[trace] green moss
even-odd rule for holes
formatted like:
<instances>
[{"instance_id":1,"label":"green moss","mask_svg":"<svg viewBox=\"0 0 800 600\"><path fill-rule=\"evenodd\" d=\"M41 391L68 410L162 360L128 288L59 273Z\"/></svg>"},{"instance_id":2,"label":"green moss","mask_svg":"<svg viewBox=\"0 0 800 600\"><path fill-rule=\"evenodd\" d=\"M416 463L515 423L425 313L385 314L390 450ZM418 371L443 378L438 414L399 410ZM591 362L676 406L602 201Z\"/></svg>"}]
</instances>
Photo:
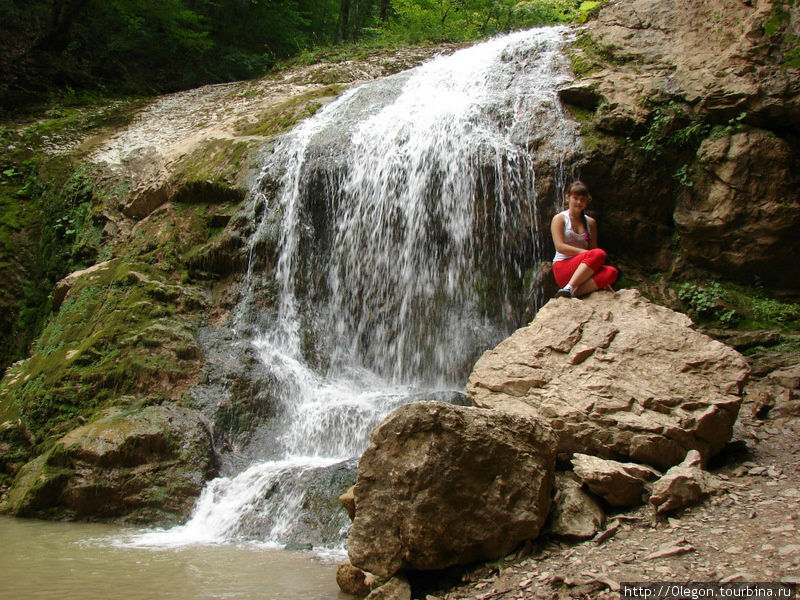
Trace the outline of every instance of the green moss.
<instances>
[{"instance_id":1,"label":"green moss","mask_svg":"<svg viewBox=\"0 0 800 600\"><path fill-rule=\"evenodd\" d=\"M566 53L570 61L573 74L578 78L582 78L601 69L601 65L588 57L587 54L580 50L570 49Z\"/></svg>"},{"instance_id":2,"label":"green moss","mask_svg":"<svg viewBox=\"0 0 800 600\"><path fill-rule=\"evenodd\" d=\"M629 58L619 55L614 47L601 45L594 39L590 33L584 32L575 40L575 46L581 49L585 55L585 60L591 64L599 66L608 63L616 65L624 65L630 62Z\"/></svg>"},{"instance_id":3,"label":"green moss","mask_svg":"<svg viewBox=\"0 0 800 600\"><path fill-rule=\"evenodd\" d=\"M342 91L343 87L339 85L331 85L326 87L293 97L261 114L256 122L242 122L238 124L237 133L242 135L265 136L276 135L289 130L301 120L313 115L321 106L317 99L338 95Z\"/></svg>"},{"instance_id":4,"label":"green moss","mask_svg":"<svg viewBox=\"0 0 800 600\"><path fill-rule=\"evenodd\" d=\"M572 105L565 105L572 118L580 123L590 123L593 121L596 111Z\"/></svg>"},{"instance_id":5,"label":"green moss","mask_svg":"<svg viewBox=\"0 0 800 600\"><path fill-rule=\"evenodd\" d=\"M40 508L53 504L52 500L60 491L62 486L69 474L68 470L48 465L50 454L49 452L39 456L22 467L16 477L10 492L8 496L0 507L0 512L6 512L21 517L30 516ZM57 519L63 511L55 509L50 516Z\"/></svg>"},{"instance_id":6,"label":"green moss","mask_svg":"<svg viewBox=\"0 0 800 600\"><path fill-rule=\"evenodd\" d=\"M173 168L173 180L181 189L175 196L175 201L227 202L234 200L241 200L242 192L236 189L247 154L254 146L251 142L226 139L213 139L180 160Z\"/></svg>"},{"instance_id":7,"label":"green moss","mask_svg":"<svg viewBox=\"0 0 800 600\"><path fill-rule=\"evenodd\" d=\"M38 438L54 434L65 424L73 423L78 417L87 418L99 407L114 403L122 396L155 395L165 399L170 397L176 383L186 378L194 369L181 361L200 358L192 333L196 317L184 312L190 303L194 312L202 305L202 294L169 281L159 271L144 263L124 264L120 261L113 261L105 267L78 280L57 313L50 319L33 347L32 357L0 385L0 403L12 404Z\"/></svg>"},{"instance_id":8,"label":"green moss","mask_svg":"<svg viewBox=\"0 0 800 600\"><path fill-rule=\"evenodd\" d=\"M588 152L603 152L601 153L611 152L611 149L615 148L618 142L616 138L597 129L592 122L584 122L581 123L580 134L581 143Z\"/></svg>"}]
</instances>

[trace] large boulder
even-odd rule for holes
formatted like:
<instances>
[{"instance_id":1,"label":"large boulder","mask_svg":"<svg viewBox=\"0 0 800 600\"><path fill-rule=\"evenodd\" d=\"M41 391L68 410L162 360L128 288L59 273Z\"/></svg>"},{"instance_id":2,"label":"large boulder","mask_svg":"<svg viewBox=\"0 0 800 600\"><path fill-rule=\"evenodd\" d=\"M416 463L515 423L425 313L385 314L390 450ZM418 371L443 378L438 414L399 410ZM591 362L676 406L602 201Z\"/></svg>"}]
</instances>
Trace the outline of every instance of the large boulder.
<instances>
[{"instance_id":1,"label":"large boulder","mask_svg":"<svg viewBox=\"0 0 800 600\"><path fill-rule=\"evenodd\" d=\"M51 450L28 463L19 471L2 509L18 516L106 519L153 522L160 521L173 521L188 515L207 478L213 474L215 462L208 424L197 411L171 405L161 405L126 411L111 409L100 419L71 431L55 444Z\"/></svg>"},{"instance_id":2,"label":"large boulder","mask_svg":"<svg viewBox=\"0 0 800 600\"><path fill-rule=\"evenodd\" d=\"M498 409L547 421L558 435L558 450L567 458L576 452L620 460L630 460L663 469L679 463L690 449L697 449L707 460L729 441L741 402L741 389L749 371L744 358L732 349L694 330L689 317L652 303L632 289L615 293L597 292L583 300L558 298L547 303L529 326L520 329L479 359L468 381L467 394L477 407Z\"/></svg>"},{"instance_id":3,"label":"large boulder","mask_svg":"<svg viewBox=\"0 0 800 600\"><path fill-rule=\"evenodd\" d=\"M515 549L519 543L537 536L548 514L555 467L555 438L550 428L541 421L496 411L456 406L435 402L408 404L394 411L373 431L369 446L361 458L354 492L356 511L348 543L348 552L353 565L385 578L404 570L436 570L455 565L500 558Z\"/></svg>"}]
</instances>

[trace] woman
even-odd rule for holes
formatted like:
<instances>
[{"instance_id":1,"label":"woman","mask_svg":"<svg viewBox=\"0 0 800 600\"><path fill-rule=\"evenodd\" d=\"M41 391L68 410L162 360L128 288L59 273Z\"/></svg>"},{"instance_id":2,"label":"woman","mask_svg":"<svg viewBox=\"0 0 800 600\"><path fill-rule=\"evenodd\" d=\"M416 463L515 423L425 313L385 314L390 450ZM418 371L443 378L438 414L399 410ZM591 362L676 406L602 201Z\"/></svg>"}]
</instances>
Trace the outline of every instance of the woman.
<instances>
[{"instance_id":1,"label":"woman","mask_svg":"<svg viewBox=\"0 0 800 600\"><path fill-rule=\"evenodd\" d=\"M567 209L555 215L551 223L551 231L556 251L553 261L553 273L559 288L556 297L576 297L585 295L598 289L609 288L618 278L618 269L604 264L607 254L597 244L598 237L596 220L584 214L585 209L591 199L588 188L580 181L575 181L568 188L566 192Z\"/></svg>"}]
</instances>

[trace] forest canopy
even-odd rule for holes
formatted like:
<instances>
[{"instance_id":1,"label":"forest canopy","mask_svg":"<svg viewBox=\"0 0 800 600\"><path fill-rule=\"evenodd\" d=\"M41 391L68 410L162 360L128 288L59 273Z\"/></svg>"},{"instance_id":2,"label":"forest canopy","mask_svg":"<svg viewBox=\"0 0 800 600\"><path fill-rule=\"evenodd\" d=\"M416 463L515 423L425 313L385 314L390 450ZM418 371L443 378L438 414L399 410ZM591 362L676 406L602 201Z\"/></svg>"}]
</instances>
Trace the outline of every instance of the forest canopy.
<instances>
[{"instance_id":1,"label":"forest canopy","mask_svg":"<svg viewBox=\"0 0 800 600\"><path fill-rule=\"evenodd\" d=\"M184 89L208 83L236 80L261 75L278 62L312 48L351 43L380 45L469 40L517 29L573 20L601 3L575 0L157 0L0 0L0 107L19 107L52 95L83 97L90 95L150 94Z\"/></svg>"}]
</instances>

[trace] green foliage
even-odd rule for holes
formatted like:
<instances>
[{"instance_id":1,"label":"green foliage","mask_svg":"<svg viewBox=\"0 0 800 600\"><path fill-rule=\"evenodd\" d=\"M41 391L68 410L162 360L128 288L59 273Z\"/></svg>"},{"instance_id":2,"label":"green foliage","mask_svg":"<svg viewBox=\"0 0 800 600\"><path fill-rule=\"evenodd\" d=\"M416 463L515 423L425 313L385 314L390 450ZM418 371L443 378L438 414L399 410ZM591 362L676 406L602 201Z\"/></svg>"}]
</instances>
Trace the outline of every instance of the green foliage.
<instances>
[{"instance_id":1,"label":"green foliage","mask_svg":"<svg viewBox=\"0 0 800 600\"><path fill-rule=\"evenodd\" d=\"M4 284L0 293L0 371L26 353L30 342L42 328L51 310L49 294L56 282L71 271L91 264L96 259L100 243L100 231L91 214L94 184L90 173L84 169L68 175L70 167L56 160L45 169L40 158L34 154L8 152L0 157L0 277ZM48 125L40 122L29 127L15 138L6 131L3 135L11 145L34 143Z\"/></svg>"},{"instance_id":2,"label":"green foliage","mask_svg":"<svg viewBox=\"0 0 800 600\"><path fill-rule=\"evenodd\" d=\"M755 297L750 299L750 307L752 311L752 316L755 321L765 323L770 322L784 324L796 324L800 317L800 304L795 304L783 303L769 298Z\"/></svg>"},{"instance_id":3,"label":"green foliage","mask_svg":"<svg viewBox=\"0 0 800 600\"><path fill-rule=\"evenodd\" d=\"M691 313L703 316L713 316L718 308L720 301L725 297L725 293L718 282L713 282L704 285L693 283L684 283L678 289L678 297L688 308Z\"/></svg>"},{"instance_id":4,"label":"green foliage","mask_svg":"<svg viewBox=\"0 0 800 600\"><path fill-rule=\"evenodd\" d=\"M688 164L684 164L676 170L673 176L676 181L680 184L686 187L693 187L693 183L691 180L691 176L688 171Z\"/></svg>"},{"instance_id":5,"label":"green foliage","mask_svg":"<svg viewBox=\"0 0 800 600\"><path fill-rule=\"evenodd\" d=\"M576 18L581 14L579 8L582 3L578 0L393 0L391 4L393 16L391 20L383 25L378 34L382 41L388 43L404 42L409 43L471 40L503 32L543 25L567 22Z\"/></svg>"},{"instance_id":6,"label":"green foliage","mask_svg":"<svg viewBox=\"0 0 800 600\"><path fill-rule=\"evenodd\" d=\"M724 137L747 130L747 125L743 122L747 115L746 112L742 112L736 117L730 119L725 126L720 126L714 127L711 133L711 137Z\"/></svg>"},{"instance_id":7,"label":"green foliage","mask_svg":"<svg viewBox=\"0 0 800 600\"><path fill-rule=\"evenodd\" d=\"M598 14L605 2L601 1L583 1L578 8L578 14L577 21L580 23L584 23Z\"/></svg>"},{"instance_id":8,"label":"green foliage","mask_svg":"<svg viewBox=\"0 0 800 600\"><path fill-rule=\"evenodd\" d=\"M718 282L712 282L704 285L689 283L682 284L678 290L678 297L687 306L690 313L698 317L716 321L726 326L732 326L740 317L735 310L725 305L728 296Z\"/></svg>"},{"instance_id":9,"label":"green foliage","mask_svg":"<svg viewBox=\"0 0 800 600\"><path fill-rule=\"evenodd\" d=\"M648 128L644 135L636 141L636 145L643 151L654 159L660 157L666 149L676 150L694 148L706 137L711 130L711 126L692 113L676 101L654 107ZM684 168L683 175L687 174Z\"/></svg>"},{"instance_id":10,"label":"green foliage","mask_svg":"<svg viewBox=\"0 0 800 600\"><path fill-rule=\"evenodd\" d=\"M774 328L792 331L800 329L800 304L781 302L766 296L761 288L745 287L729 283L710 282L706 283L687 282L678 286L678 297L691 315L701 320L716 322L724 326L735 326L748 329L757 329Z\"/></svg>"}]
</instances>

